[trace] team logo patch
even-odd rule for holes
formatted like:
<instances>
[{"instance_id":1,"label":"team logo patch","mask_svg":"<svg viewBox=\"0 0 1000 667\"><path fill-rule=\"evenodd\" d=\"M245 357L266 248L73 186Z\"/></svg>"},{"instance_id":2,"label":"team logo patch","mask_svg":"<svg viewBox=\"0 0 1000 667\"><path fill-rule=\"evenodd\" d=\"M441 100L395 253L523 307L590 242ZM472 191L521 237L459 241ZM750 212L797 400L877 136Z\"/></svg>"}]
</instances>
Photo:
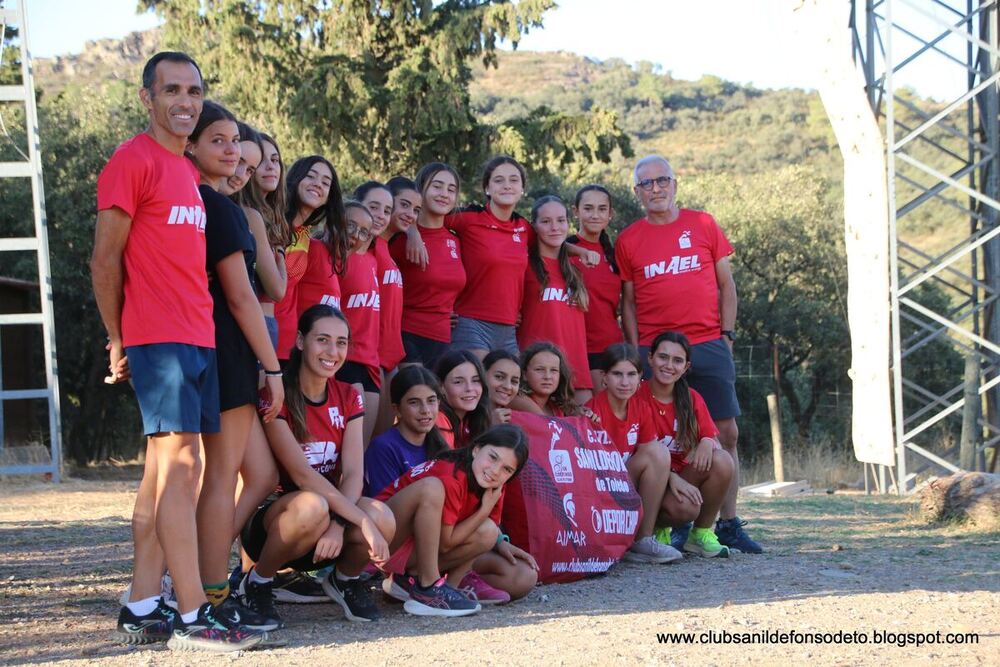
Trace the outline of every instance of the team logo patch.
<instances>
[{"instance_id":1,"label":"team logo patch","mask_svg":"<svg viewBox=\"0 0 1000 667\"><path fill-rule=\"evenodd\" d=\"M678 241L680 249L687 249L691 248L691 234L690 230L685 230L680 236Z\"/></svg>"}]
</instances>

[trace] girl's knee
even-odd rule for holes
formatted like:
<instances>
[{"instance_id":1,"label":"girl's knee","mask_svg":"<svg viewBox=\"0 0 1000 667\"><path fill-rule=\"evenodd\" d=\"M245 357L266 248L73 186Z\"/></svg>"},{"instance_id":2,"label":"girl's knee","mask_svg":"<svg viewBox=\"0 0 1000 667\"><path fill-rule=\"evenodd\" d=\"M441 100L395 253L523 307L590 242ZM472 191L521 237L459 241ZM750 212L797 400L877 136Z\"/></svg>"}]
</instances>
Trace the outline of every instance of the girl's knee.
<instances>
[{"instance_id":1,"label":"girl's knee","mask_svg":"<svg viewBox=\"0 0 1000 667\"><path fill-rule=\"evenodd\" d=\"M511 596L512 600L520 599L528 595L531 591L536 586L538 578L538 573L525 563L519 562L512 581L511 590L507 591Z\"/></svg>"},{"instance_id":2,"label":"girl's knee","mask_svg":"<svg viewBox=\"0 0 1000 667\"><path fill-rule=\"evenodd\" d=\"M298 496L290 503L286 511L290 512L299 525L311 528L321 524L326 524L329 520L329 505L324 497L311 491L300 491Z\"/></svg>"},{"instance_id":3,"label":"girl's knee","mask_svg":"<svg viewBox=\"0 0 1000 667\"><path fill-rule=\"evenodd\" d=\"M395 534L396 524L394 515L386 504L380 501L366 498L363 498L360 504L361 509L368 515L387 541L390 541Z\"/></svg>"},{"instance_id":4,"label":"girl's knee","mask_svg":"<svg viewBox=\"0 0 1000 667\"><path fill-rule=\"evenodd\" d=\"M483 552L490 550L496 545L499 532L497 525L491 520L487 518L476 530L471 537L471 541L478 547L482 547Z\"/></svg>"}]
</instances>

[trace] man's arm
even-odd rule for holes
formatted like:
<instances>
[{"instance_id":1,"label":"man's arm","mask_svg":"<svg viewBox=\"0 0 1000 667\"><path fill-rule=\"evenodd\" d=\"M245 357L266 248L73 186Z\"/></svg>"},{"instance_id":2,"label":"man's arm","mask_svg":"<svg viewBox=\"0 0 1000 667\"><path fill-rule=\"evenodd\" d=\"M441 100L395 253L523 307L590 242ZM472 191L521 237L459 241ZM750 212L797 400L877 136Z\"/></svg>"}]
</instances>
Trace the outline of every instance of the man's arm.
<instances>
[{"instance_id":1,"label":"man's arm","mask_svg":"<svg viewBox=\"0 0 1000 667\"><path fill-rule=\"evenodd\" d=\"M623 281L622 288L621 314L622 326L626 342L638 347L638 330L635 300L634 283L630 281Z\"/></svg>"},{"instance_id":2,"label":"man's arm","mask_svg":"<svg viewBox=\"0 0 1000 667\"><path fill-rule=\"evenodd\" d=\"M725 257L716 262L716 275L719 291L719 298L720 320L722 331L735 329L738 303L737 292L729 258ZM732 341L726 338L728 343L732 349Z\"/></svg>"},{"instance_id":3,"label":"man's arm","mask_svg":"<svg viewBox=\"0 0 1000 667\"><path fill-rule=\"evenodd\" d=\"M122 209L114 207L98 212L95 233L95 242L90 265L92 276L92 284L98 308L109 338L110 359L109 364L110 377L106 380L112 383L127 379L127 366L122 345L121 320L123 301L123 255L132 222L131 217Z\"/></svg>"}]
</instances>

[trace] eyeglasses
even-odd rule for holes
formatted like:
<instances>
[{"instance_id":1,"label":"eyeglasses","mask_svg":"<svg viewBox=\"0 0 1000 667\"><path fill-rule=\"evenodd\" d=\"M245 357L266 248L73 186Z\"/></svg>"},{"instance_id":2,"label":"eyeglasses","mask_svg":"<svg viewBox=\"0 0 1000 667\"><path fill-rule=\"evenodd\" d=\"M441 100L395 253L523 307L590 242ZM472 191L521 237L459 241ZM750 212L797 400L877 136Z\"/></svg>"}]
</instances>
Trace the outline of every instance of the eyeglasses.
<instances>
[{"instance_id":1,"label":"eyeglasses","mask_svg":"<svg viewBox=\"0 0 1000 667\"><path fill-rule=\"evenodd\" d=\"M645 179L637 182L636 186L646 191L652 191L655 183L661 189L666 189L674 179L669 177L659 177L655 179Z\"/></svg>"},{"instance_id":2,"label":"eyeglasses","mask_svg":"<svg viewBox=\"0 0 1000 667\"><path fill-rule=\"evenodd\" d=\"M373 235L371 230L367 228L363 228L352 222L349 222L346 227L346 230L349 236L355 237L362 242L370 240Z\"/></svg>"}]
</instances>

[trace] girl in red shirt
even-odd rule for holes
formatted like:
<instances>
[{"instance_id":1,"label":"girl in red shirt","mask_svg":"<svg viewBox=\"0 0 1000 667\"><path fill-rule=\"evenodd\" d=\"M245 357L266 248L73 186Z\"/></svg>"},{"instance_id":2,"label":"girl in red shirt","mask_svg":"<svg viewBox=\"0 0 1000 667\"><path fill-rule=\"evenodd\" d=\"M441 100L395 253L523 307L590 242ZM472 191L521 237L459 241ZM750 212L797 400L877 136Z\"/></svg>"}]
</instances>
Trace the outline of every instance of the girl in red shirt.
<instances>
[{"instance_id":1,"label":"girl in red shirt","mask_svg":"<svg viewBox=\"0 0 1000 667\"><path fill-rule=\"evenodd\" d=\"M378 411L380 392L381 374L378 355L378 341L380 306L380 294L375 253L369 252L373 238L374 218L369 208L353 199L344 203L347 219L347 231L351 240L346 270L341 280L342 296L342 309L351 326L352 338L346 361L336 376L339 380L351 384L364 395L365 411L363 442L367 445L370 441Z\"/></svg>"},{"instance_id":2,"label":"girl in red shirt","mask_svg":"<svg viewBox=\"0 0 1000 667\"><path fill-rule=\"evenodd\" d=\"M603 186L590 184L577 191L572 212L579 222L579 233L569 237L567 242L582 248L600 253L601 261L595 266L587 265L577 257L573 257L573 263L580 271L589 296L588 308L585 314L587 355L591 378L595 389L601 386L601 357L607 346L624 341L624 337L619 321L619 315L622 292L622 283L614 256L614 246L606 229L614 215L610 193Z\"/></svg>"},{"instance_id":3,"label":"girl in red shirt","mask_svg":"<svg viewBox=\"0 0 1000 667\"><path fill-rule=\"evenodd\" d=\"M551 341L563 351L573 372L573 385L579 402L585 402L592 394L592 385L587 358L585 312L588 308L589 296L579 269L570 261L566 240L569 229L566 206L559 197L550 195L537 200L531 212L531 223L537 240L529 245L529 264L524 277L524 292L521 321L518 330L518 343L523 348L537 341Z\"/></svg>"},{"instance_id":4,"label":"girl in red shirt","mask_svg":"<svg viewBox=\"0 0 1000 667\"><path fill-rule=\"evenodd\" d=\"M238 591L247 605L261 613L273 614L272 581L278 569L315 570L335 563L335 567L321 582L326 593L341 605L350 621L372 621L380 617L367 584L358 577L368 562L382 563L389 557L388 541L392 539L395 528L392 514L384 504L361 496L363 481L363 450L360 418L364 410L363 399L351 386L333 379L346 357L351 333L346 319L338 309L321 304L308 308L299 319L297 339L285 371L284 386L288 399L280 417L266 426L270 447L280 468L280 482L274 494L253 515L243 529L241 537L244 548L256 564L240 581Z\"/></svg>"},{"instance_id":5,"label":"girl in red shirt","mask_svg":"<svg viewBox=\"0 0 1000 667\"><path fill-rule=\"evenodd\" d=\"M441 383L444 401L441 408L454 439L454 447L462 447L488 429L490 425L490 407L489 394L483 383L485 372L479 359L469 350L452 350L441 357L435 371Z\"/></svg>"},{"instance_id":6,"label":"girl in red shirt","mask_svg":"<svg viewBox=\"0 0 1000 667\"><path fill-rule=\"evenodd\" d=\"M518 426L503 424L489 429L463 448L441 452L436 458L415 467L378 495L391 509L396 520L397 531L390 545L393 556L385 568L393 574L383 581L383 590L392 597L405 601L404 610L415 615L465 616L476 612L481 608L477 599L455 589L466 586L475 592L477 583L487 579L499 584L498 577L484 566L494 561L509 563L509 569L516 572L521 585L531 584L517 591L522 595L531 590L537 577L537 564L530 554L509 543L498 527L505 484L521 470L528 458L528 442L524 433ZM482 579L474 583L470 579L470 571L474 564L484 564Z\"/></svg>"},{"instance_id":7,"label":"girl in red shirt","mask_svg":"<svg viewBox=\"0 0 1000 667\"><path fill-rule=\"evenodd\" d=\"M385 183L393 195L393 207L388 227L383 233L383 237L388 243L397 233L405 233L410 226L416 222L422 209L422 197L414 182L405 176L395 176Z\"/></svg>"},{"instance_id":8,"label":"girl in red shirt","mask_svg":"<svg viewBox=\"0 0 1000 667\"><path fill-rule=\"evenodd\" d=\"M602 355L601 364L605 389L594 396L587 405L593 412L592 418L607 432L613 444L622 455L630 477L640 496L645 511L634 542L625 555L625 559L635 562L666 563L681 559L683 554L670 546L659 543L653 535L666 492L670 473L670 455L667 449L657 441L652 412L647 402L634 396L639 387L642 371L642 363L637 349L625 343L617 343L608 347Z\"/></svg>"},{"instance_id":9,"label":"girl in red shirt","mask_svg":"<svg viewBox=\"0 0 1000 667\"><path fill-rule=\"evenodd\" d=\"M511 402L517 397L520 385L521 371L518 358L504 350L493 350L483 359L483 366L486 372L485 381L489 396L492 403L492 418L495 423L509 423L511 418Z\"/></svg>"},{"instance_id":10,"label":"girl in red shirt","mask_svg":"<svg viewBox=\"0 0 1000 667\"><path fill-rule=\"evenodd\" d=\"M652 341L649 358L652 370L651 380L642 384L636 396L646 401L652 411L657 436L671 452L671 473L660 516L666 524L679 530L693 520L694 524L683 543L674 542L674 547L706 557L728 557L729 549L720 544L712 528L734 472L732 457L719 444L718 431L700 394L689 387L684 376L690 368L690 345L685 335L675 332L663 332Z\"/></svg>"},{"instance_id":11,"label":"girl in red shirt","mask_svg":"<svg viewBox=\"0 0 1000 667\"><path fill-rule=\"evenodd\" d=\"M337 174L331 163L321 156L314 155L297 160L289 170L287 180L287 201L285 215L292 237L292 242L286 250L287 283L284 297L274 307L279 326L278 347L278 359L287 359L295 341L295 327L299 312L298 285L307 269L310 249L310 229L324 223L326 228L322 237L333 274L342 275L346 263L348 247L343 201Z\"/></svg>"},{"instance_id":12,"label":"girl in red shirt","mask_svg":"<svg viewBox=\"0 0 1000 667\"><path fill-rule=\"evenodd\" d=\"M581 414L579 405L575 400L572 385L572 373L561 350L551 342L541 341L528 346L521 355L521 375L520 394L511 401L510 408L550 416L560 417Z\"/></svg>"},{"instance_id":13,"label":"girl in red shirt","mask_svg":"<svg viewBox=\"0 0 1000 667\"><path fill-rule=\"evenodd\" d=\"M417 174L415 186L420 195L422 206L415 224L408 228L421 236L421 249L429 259L424 265L408 258L406 235L395 236L390 245L390 250L402 273L404 286L402 336L407 362L420 363L429 368L434 368L438 360L450 347L456 299L466 284L466 270L463 263L459 239L446 225L446 217L454 210L461 182L456 171L447 164L437 162L424 165Z\"/></svg>"}]
</instances>

